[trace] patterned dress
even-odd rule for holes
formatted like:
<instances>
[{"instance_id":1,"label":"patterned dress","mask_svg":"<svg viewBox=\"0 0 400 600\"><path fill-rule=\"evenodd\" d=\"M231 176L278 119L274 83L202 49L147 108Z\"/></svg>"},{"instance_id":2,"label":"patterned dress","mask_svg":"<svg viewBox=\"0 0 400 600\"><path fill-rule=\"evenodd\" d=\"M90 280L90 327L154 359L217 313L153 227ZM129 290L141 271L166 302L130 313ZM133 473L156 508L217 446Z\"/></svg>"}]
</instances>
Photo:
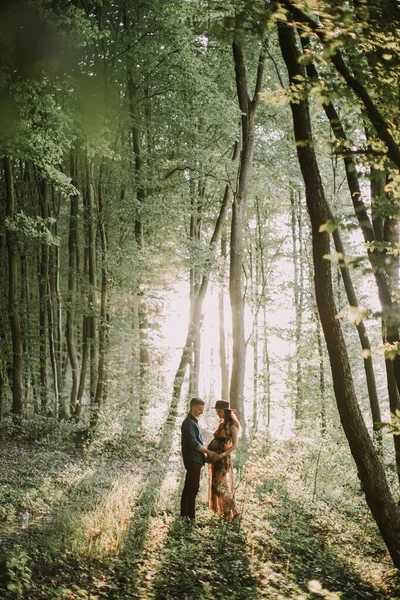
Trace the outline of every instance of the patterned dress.
<instances>
[{"instance_id":1,"label":"patterned dress","mask_svg":"<svg viewBox=\"0 0 400 600\"><path fill-rule=\"evenodd\" d=\"M234 481L231 454L221 459L214 463L209 463L209 509L218 514L223 514L228 521L238 515L236 507L235 498ZM218 427L214 433L214 438L209 444L208 448L220 454L227 450L232 444L231 425L225 425L222 420Z\"/></svg>"}]
</instances>

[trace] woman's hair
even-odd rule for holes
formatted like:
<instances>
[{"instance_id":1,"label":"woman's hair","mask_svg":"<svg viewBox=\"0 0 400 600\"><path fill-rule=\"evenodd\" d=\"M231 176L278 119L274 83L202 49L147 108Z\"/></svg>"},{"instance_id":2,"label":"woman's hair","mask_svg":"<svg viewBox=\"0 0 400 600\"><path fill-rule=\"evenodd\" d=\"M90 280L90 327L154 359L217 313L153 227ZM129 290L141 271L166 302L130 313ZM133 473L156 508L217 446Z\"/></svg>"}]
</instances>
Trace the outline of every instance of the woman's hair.
<instances>
[{"instance_id":1,"label":"woman's hair","mask_svg":"<svg viewBox=\"0 0 400 600\"><path fill-rule=\"evenodd\" d=\"M224 426L234 424L238 429L240 434L242 428L238 418L236 414L236 411L231 409L232 410L224 410Z\"/></svg>"}]
</instances>

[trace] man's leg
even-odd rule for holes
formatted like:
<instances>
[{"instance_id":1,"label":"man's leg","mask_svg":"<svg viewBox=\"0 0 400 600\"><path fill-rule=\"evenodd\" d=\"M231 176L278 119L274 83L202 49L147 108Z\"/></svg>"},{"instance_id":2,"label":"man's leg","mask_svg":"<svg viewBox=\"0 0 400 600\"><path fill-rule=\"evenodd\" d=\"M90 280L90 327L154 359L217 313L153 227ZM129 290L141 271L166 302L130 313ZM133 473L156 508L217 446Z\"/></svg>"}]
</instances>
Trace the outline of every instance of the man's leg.
<instances>
[{"instance_id":1,"label":"man's leg","mask_svg":"<svg viewBox=\"0 0 400 600\"><path fill-rule=\"evenodd\" d=\"M188 475L186 470L186 473L184 487L182 492L181 501L181 509L180 513L182 517L188 517L188 502L187 483Z\"/></svg>"},{"instance_id":2,"label":"man's leg","mask_svg":"<svg viewBox=\"0 0 400 600\"><path fill-rule=\"evenodd\" d=\"M186 516L194 520L196 515L195 504L197 494L199 490L201 470L202 466L200 463L192 462L187 469L184 487L181 499L181 516Z\"/></svg>"}]
</instances>

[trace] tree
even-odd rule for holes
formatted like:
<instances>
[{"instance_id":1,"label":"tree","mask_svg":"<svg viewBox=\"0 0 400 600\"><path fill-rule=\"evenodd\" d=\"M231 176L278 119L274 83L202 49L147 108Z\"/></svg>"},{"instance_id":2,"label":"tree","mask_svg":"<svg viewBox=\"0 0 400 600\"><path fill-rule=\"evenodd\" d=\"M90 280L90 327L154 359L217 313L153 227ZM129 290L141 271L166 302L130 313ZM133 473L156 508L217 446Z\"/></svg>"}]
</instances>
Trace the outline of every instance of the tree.
<instances>
[{"instance_id":1,"label":"tree","mask_svg":"<svg viewBox=\"0 0 400 600\"><path fill-rule=\"evenodd\" d=\"M315 291L318 309L329 354L336 400L343 428L356 464L367 502L396 567L400 567L400 517L397 506L393 498L383 469L365 425L356 397L346 349L339 322L336 318L336 309L333 299L330 263L324 258L329 252L329 237L326 231L321 231L321 226L328 221L327 208L324 191L313 147L308 104L307 97L298 97L290 101L298 157L306 188L306 200L312 228ZM299 65L300 52L296 43L294 26L290 23L286 24L278 23L278 34L283 57L288 70L290 85L295 85L299 77L304 77L304 68Z\"/></svg>"},{"instance_id":2,"label":"tree","mask_svg":"<svg viewBox=\"0 0 400 600\"><path fill-rule=\"evenodd\" d=\"M230 389L230 401L232 406L238 410L239 417L243 420L244 414L244 383L246 350L245 346L244 305L242 286L243 244L245 224L245 210L253 160L255 127L255 115L261 90L264 67L264 52L262 48L259 54L256 81L252 98L249 95L246 70L242 44L234 39L232 46L235 67L236 83L239 107L241 111L241 150L236 189L233 205L230 244L230 271L229 288L232 313L232 323L233 345L232 356L233 360Z\"/></svg>"},{"instance_id":3,"label":"tree","mask_svg":"<svg viewBox=\"0 0 400 600\"><path fill-rule=\"evenodd\" d=\"M13 229L15 218L15 197L12 165L10 157L3 157L3 165L6 187L6 214L7 224L6 235L8 258L8 309L12 342L12 410L15 422L19 426L22 410L22 345L19 312L17 298L17 253L15 232Z\"/></svg>"}]
</instances>

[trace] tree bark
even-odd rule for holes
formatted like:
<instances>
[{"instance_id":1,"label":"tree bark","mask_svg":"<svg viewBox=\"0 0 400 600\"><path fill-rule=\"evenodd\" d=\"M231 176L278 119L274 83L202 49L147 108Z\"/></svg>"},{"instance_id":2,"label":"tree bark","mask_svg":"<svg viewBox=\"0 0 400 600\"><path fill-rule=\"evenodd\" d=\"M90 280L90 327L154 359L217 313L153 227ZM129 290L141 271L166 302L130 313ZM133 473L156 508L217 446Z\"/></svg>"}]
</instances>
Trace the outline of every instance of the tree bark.
<instances>
[{"instance_id":1,"label":"tree bark","mask_svg":"<svg viewBox=\"0 0 400 600\"><path fill-rule=\"evenodd\" d=\"M10 225L6 228L6 240L8 256L8 310L12 342L12 411L14 422L18 428L21 422L22 406L22 383L23 379L22 364L22 343L19 312L18 310L17 289L18 276L17 261L17 245L15 235L10 226L12 225L15 218L15 197L13 173L12 165L10 157L4 157L3 161L6 189L6 216Z\"/></svg>"},{"instance_id":2,"label":"tree bark","mask_svg":"<svg viewBox=\"0 0 400 600\"><path fill-rule=\"evenodd\" d=\"M87 326L89 349L90 394L91 424L97 421L98 406L96 406L95 401L97 382L98 352L98 344L96 324L97 306L97 267L96 244L96 220L93 161L89 160L87 166L87 194L86 199L87 217L88 221L87 226L88 275L89 283L88 303Z\"/></svg>"},{"instance_id":3,"label":"tree bark","mask_svg":"<svg viewBox=\"0 0 400 600\"><path fill-rule=\"evenodd\" d=\"M301 265L301 251L302 247L301 232L301 222L299 202L296 202L295 192L292 188L290 192L291 208L291 226L293 254L294 278L295 327L296 355L296 387L295 410L295 425L300 421L302 409L302 366L301 361L302 317L303 312L302 299L303 294L301 288L303 280L300 273Z\"/></svg>"},{"instance_id":4,"label":"tree bark","mask_svg":"<svg viewBox=\"0 0 400 600\"><path fill-rule=\"evenodd\" d=\"M131 132L135 166L135 173L137 189L136 195L137 201L137 205L135 223L135 238L139 252L143 249L144 243L144 232L142 216L143 204L146 197L146 191L144 186L143 177L142 135L140 127L140 114L138 104L138 90L133 77L130 76L128 80L128 91L129 97L130 113L132 124ZM146 304L141 296L140 289L141 281L138 282L139 292L139 304L138 308L139 324L139 360L141 381L145 376L150 362L148 346L148 327L149 327Z\"/></svg>"},{"instance_id":5,"label":"tree bark","mask_svg":"<svg viewBox=\"0 0 400 600\"><path fill-rule=\"evenodd\" d=\"M264 67L264 54L260 53L255 88L253 97L251 100L248 93L246 70L242 48L240 43L234 41L232 46L235 68L236 84L239 106L242 114L241 125L242 146L238 171L238 182L233 204L232 214L230 250L230 274L229 287L232 315L232 336L233 340L232 359L232 367L230 391L230 405L237 410L239 418L244 422L244 385L246 354L245 333L244 304L242 285L243 253L245 218L245 210L253 160L254 144L254 119L260 92Z\"/></svg>"},{"instance_id":6,"label":"tree bark","mask_svg":"<svg viewBox=\"0 0 400 600\"><path fill-rule=\"evenodd\" d=\"M61 363L62 359L62 353L61 349L62 339L61 326L62 314L61 309L62 305L61 298L61 293L59 285L59 249L57 245L53 244L49 247L49 265L48 288L48 304L47 308L48 318L48 330L50 357L53 377L54 399L54 407L53 414L60 418L65 418L66 414L62 402L62 394L63 384ZM53 237L57 238L57 220L59 216L59 210L55 202L55 192L52 188L52 215L54 218L54 223L51 228Z\"/></svg>"},{"instance_id":7,"label":"tree bark","mask_svg":"<svg viewBox=\"0 0 400 600\"><path fill-rule=\"evenodd\" d=\"M221 376L221 398L225 399L229 398L229 370L226 351L225 319L225 317L224 269L221 269L221 273L218 296L219 329L219 356ZM222 233L221 240L221 257L223 260L224 265L227 258L227 244L225 235Z\"/></svg>"},{"instance_id":8,"label":"tree bark","mask_svg":"<svg viewBox=\"0 0 400 600\"><path fill-rule=\"evenodd\" d=\"M76 297L78 258L78 195L70 195L70 202L69 228L68 243L68 291L66 301L66 338L68 357L70 362L72 374L72 383L70 395L69 408L71 416L75 416L77 411L79 376L79 363L77 355L74 336L75 328L75 310L77 298ZM71 153L71 176L73 185L77 187L77 167L75 154Z\"/></svg>"},{"instance_id":9,"label":"tree bark","mask_svg":"<svg viewBox=\"0 0 400 600\"><path fill-rule=\"evenodd\" d=\"M331 275L331 264L323 257L330 253L328 232L320 232L320 228L328 219L325 195L313 147L308 102L305 98L295 103L291 101L291 109L298 157L306 188L306 200L312 228L312 234L315 290L318 309L329 354L335 395L342 425L357 467L362 487L369 507L388 549L395 566L400 568L400 514L396 503L393 498L382 466L366 427L356 397L346 349L339 321L336 316ZM296 44L294 28L290 25L278 24L278 33L281 50L288 71L290 84L294 83L299 75L304 77L305 72L298 62L300 53Z\"/></svg>"},{"instance_id":10,"label":"tree bark","mask_svg":"<svg viewBox=\"0 0 400 600\"><path fill-rule=\"evenodd\" d=\"M39 271L39 340L40 388L40 409L43 414L48 410L47 367L47 322L48 292L49 260L49 246L46 241L42 241L41 246L41 253ZM48 183L42 179L39 183L40 213L43 220L46 221L48 217Z\"/></svg>"},{"instance_id":11,"label":"tree bark","mask_svg":"<svg viewBox=\"0 0 400 600\"><path fill-rule=\"evenodd\" d=\"M191 209L190 216L189 241L195 255L200 244L202 229L202 207L204 200L205 186L200 185L196 186L196 181L191 177L189 183L190 205ZM200 368L200 351L201 335L199 326L198 334L193 342L192 357L190 364L189 387L189 392L192 397L199 396L198 392ZM201 277L196 259L190 267L190 314L193 311L201 282Z\"/></svg>"},{"instance_id":12,"label":"tree bark","mask_svg":"<svg viewBox=\"0 0 400 600\"><path fill-rule=\"evenodd\" d=\"M100 169L97 204L97 213L100 237L101 253L101 278L100 317L99 340L99 351L97 375L97 383L94 401L97 414L101 407L103 402L106 388L105 366L108 324L107 312L108 300L107 286L108 278L108 244L104 212L104 197L103 192L105 168L103 164Z\"/></svg>"}]
</instances>

